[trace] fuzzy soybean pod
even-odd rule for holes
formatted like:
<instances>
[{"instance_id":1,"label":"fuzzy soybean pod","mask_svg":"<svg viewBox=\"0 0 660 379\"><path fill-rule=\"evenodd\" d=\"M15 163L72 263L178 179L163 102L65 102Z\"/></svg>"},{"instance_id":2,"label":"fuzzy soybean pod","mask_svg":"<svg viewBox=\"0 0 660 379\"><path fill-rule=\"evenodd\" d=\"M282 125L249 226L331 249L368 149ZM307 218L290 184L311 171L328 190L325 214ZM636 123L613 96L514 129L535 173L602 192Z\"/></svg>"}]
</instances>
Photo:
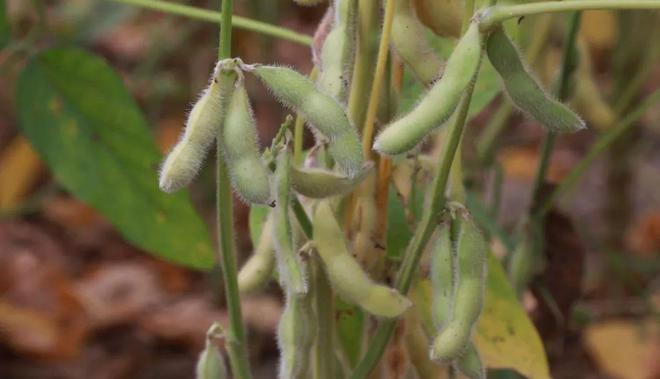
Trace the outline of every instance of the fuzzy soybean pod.
<instances>
[{"instance_id":1,"label":"fuzzy soybean pod","mask_svg":"<svg viewBox=\"0 0 660 379\"><path fill-rule=\"evenodd\" d=\"M159 186L162 191L172 193L188 185L197 174L217 134L223 123L227 103L232 94L237 75L232 71L227 71L220 69L220 62L211 78L209 86L204 90L188 115L183 135L168 155L160 170Z\"/></svg>"},{"instance_id":2,"label":"fuzzy soybean pod","mask_svg":"<svg viewBox=\"0 0 660 379\"><path fill-rule=\"evenodd\" d=\"M261 288L267 283L270 278L274 268L275 258L275 250L273 242L273 234L275 211L270 211L264 222L258 242L253 254L243 266L238 274L238 285L240 293L249 293Z\"/></svg>"},{"instance_id":3,"label":"fuzzy soybean pod","mask_svg":"<svg viewBox=\"0 0 660 379\"><path fill-rule=\"evenodd\" d=\"M291 174L291 184L293 189L300 194L307 197L317 199L346 194L356 187L371 171L373 167L373 162L368 162L357 176L350 178L327 170L315 168L302 168L292 167Z\"/></svg>"},{"instance_id":4,"label":"fuzzy soybean pod","mask_svg":"<svg viewBox=\"0 0 660 379\"><path fill-rule=\"evenodd\" d=\"M247 92L241 80L235 89L227 108L227 112L224 125L220 132L220 140L221 148L234 188L239 195L249 203L269 204L273 202L269 178L270 172L261 158L258 146L256 125Z\"/></svg>"},{"instance_id":5,"label":"fuzzy soybean pod","mask_svg":"<svg viewBox=\"0 0 660 379\"><path fill-rule=\"evenodd\" d=\"M452 245L450 227L449 223L444 223L439 226L438 235L431 251L431 263L430 276L432 287L432 317L434 325L438 330L442 330L447 324L451 316L455 296L455 282L457 275L457 262L456 251Z\"/></svg>"},{"instance_id":6,"label":"fuzzy soybean pod","mask_svg":"<svg viewBox=\"0 0 660 379\"><path fill-rule=\"evenodd\" d=\"M465 376L470 379L486 379L485 367L476 348L473 343L469 343L466 349L460 357L458 357L453 366L460 371Z\"/></svg>"},{"instance_id":7,"label":"fuzzy soybean pod","mask_svg":"<svg viewBox=\"0 0 660 379\"><path fill-rule=\"evenodd\" d=\"M508 94L515 105L545 127L554 132L572 132L585 128L585 122L565 105L549 96L531 75L523 63L517 49L502 28L497 28L490 35L487 41L486 48L489 60L501 77Z\"/></svg>"},{"instance_id":8,"label":"fuzzy soybean pod","mask_svg":"<svg viewBox=\"0 0 660 379\"><path fill-rule=\"evenodd\" d=\"M259 65L254 67L253 71L281 102L301 113L306 120L323 136L329 141L328 150L334 160L345 175L352 177L358 174L363 165L363 159L359 137L355 129L351 124L342 106L331 96L317 89L314 83L304 76L293 70L285 67Z\"/></svg>"},{"instance_id":9,"label":"fuzzy soybean pod","mask_svg":"<svg viewBox=\"0 0 660 379\"><path fill-rule=\"evenodd\" d=\"M277 195L277 201L275 209L274 228L274 242L276 249L276 258L278 267L279 277L282 287L292 294L300 295L307 292L307 281L299 255L295 248L294 239L290 217L289 209L290 205L290 179L291 155L288 149L284 148L278 155L275 176Z\"/></svg>"},{"instance_id":10,"label":"fuzzy soybean pod","mask_svg":"<svg viewBox=\"0 0 660 379\"><path fill-rule=\"evenodd\" d=\"M354 257L349 253L343 231L337 222L329 200L323 200L318 204L313 216L314 236L314 244L322 261L330 283L339 296L347 302L358 305L371 314L379 317L392 318L399 316L412 305L411 301L395 290L386 286L374 283L364 271Z\"/></svg>"},{"instance_id":11,"label":"fuzzy soybean pod","mask_svg":"<svg viewBox=\"0 0 660 379\"><path fill-rule=\"evenodd\" d=\"M375 140L374 149L384 154L391 155L402 154L412 149L421 142L431 131L444 123L453 113L465 89L473 79L478 68L481 55L481 39L477 24L472 23L465 34L458 43L447 62L442 78L434 84L412 111L387 126Z\"/></svg>"},{"instance_id":12,"label":"fuzzy soybean pod","mask_svg":"<svg viewBox=\"0 0 660 379\"><path fill-rule=\"evenodd\" d=\"M485 260L488 247L479 229L466 211L461 217L460 228L457 245L458 273L455 296L450 318L433 343L431 354L431 358L442 362L449 362L460 356L465 350L469 343L473 327L478 319L482 309L484 292L486 267Z\"/></svg>"},{"instance_id":13,"label":"fuzzy soybean pod","mask_svg":"<svg viewBox=\"0 0 660 379\"><path fill-rule=\"evenodd\" d=\"M311 359L312 346L316 335L316 325L314 313L311 301L311 294L297 294L287 291L285 307L280 319L277 330L278 344L280 352L279 379L303 379L308 378L309 363Z\"/></svg>"},{"instance_id":14,"label":"fuzzy soybean pod","mask_svg":"<svg viewBox=\"0 0 660 379\"><path fill-rule=\"evenodd\" d=\"M321 72L317 81L319 89L332 96L340 101L344 100L347 94L348 81L350 71L353 61L355 45L355 22L357 11L357 0L334 0L334 18L333 27L326 37L320 53Z\"/></svg>"},{"instance_id":15,"label":"fuzzy soybean pod","mask_svg":"<svg viewBox=\"0 0 660 379\"><path fill-rule=\"evenodd\" d=\"M218 347L213 340L221 330L221 326L215 322L208 330L206 339L205 348L200 354L196 366L196 379L223 379L228 378L227 371L224 361L224 359Z\"/></svg>"},{"instance_id":16,"label":"fuzzy soybean pod","mask_svg":"<svg viewBox=\"0 0 660 379\"><path fill-rule=\"evenodd\" d=\"M411 0L396 0L396 6L391 33L391 41L392 45L401 58L412 70L421 82L426 86L430 86L435 79L438 78L442 71L442 60L430 45L426 36L428 31L415 15L411 5Z\"/></svg>"}]
</instances>

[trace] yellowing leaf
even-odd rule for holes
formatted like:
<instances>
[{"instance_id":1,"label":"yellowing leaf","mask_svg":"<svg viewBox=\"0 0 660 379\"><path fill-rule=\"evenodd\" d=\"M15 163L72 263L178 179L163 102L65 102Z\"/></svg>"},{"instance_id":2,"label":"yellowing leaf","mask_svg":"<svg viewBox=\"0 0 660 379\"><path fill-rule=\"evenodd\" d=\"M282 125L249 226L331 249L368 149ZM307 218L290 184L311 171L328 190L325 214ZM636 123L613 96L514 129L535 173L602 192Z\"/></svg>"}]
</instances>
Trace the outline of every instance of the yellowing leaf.
<instances>
[{"instance_id":1,"label":"yellowing leaf","mask_svg":"<svg viewBox=\"0 0 660 379\"><path fill-rule=\"evenodd\" d=\"M12 141L0 155L0 210L8 210L14 208L21 202L40 176L42 169L42 165L39 158L25 138L19 136Z\"/></svg>"}]
</instances>

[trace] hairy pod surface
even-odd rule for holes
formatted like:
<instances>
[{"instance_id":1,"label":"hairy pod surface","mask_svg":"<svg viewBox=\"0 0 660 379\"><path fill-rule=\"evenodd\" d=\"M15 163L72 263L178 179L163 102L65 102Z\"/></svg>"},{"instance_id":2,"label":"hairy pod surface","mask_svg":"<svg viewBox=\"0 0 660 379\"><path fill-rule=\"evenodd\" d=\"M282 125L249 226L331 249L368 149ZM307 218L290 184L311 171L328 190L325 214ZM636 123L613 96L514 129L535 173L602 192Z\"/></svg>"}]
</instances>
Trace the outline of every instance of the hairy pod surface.
<instances>
[{"instance_id":1,"label":"hairy pod surface","mask_svg":"<svg viewBox=\"0 0 660 379\"><path fill-rule=\"evenodd\" d=\"M261 158L257 138L257 129L246 89L241 81L235 89L228 106L224 125L219 132L221 148L234 188L239 195L249 203L268 204L273 202L269 178L270 172Z\"/></svg>"},{"instance_id":2,"label":"hairy pod surface","mask_svg":"<svg viewBox=\"0 0 660 379\"><path fill-rule=\"evenodd\" d=\"M328 170L311 168L312 169L292 167L291 174L291 184L293 189L300 194L307 197L317 199L346 194L356 187L373 169L373 163L368 161L360 172L353 179Z\"/></svg>"},{"instance_id":3,"label":"hairy pod surface","mask_svg":"<svg viewBox=\"0 0 660 379\"><path fill-rule=\"evenodd\" d=\"M357 0L334 0L334 18L333 27L326 37L320 55L320 75L317 81L319 89L331 95L339 101L343 101L346 97L350 74L350 69L353 63L356 38L355 37L356 28Z\"/></svg>"},{"instance_id":4,"label":"hairy pod surface","mask_svg":"<svg viewBox=\"0 0 660 379\"><path fill-rule=\"evenodd\" d=\"M210 328L206 339L205 348L199 355L196 366L196 379L223 379L228 378L227 370L225 364L224 359L218 347L212 340L212 336L215 330L219 328L218 324L213 324Z\"/></svg>"},{"instance_id":5,"label":"hairy pod surface","mask_svg":"<svg viewBox=\"0 0 660 379\"><path fill-rule=\"evenodd\" d=\"M300 295L289 292L287 292L285 308L280 319L277 330L278 344L280 352L279 379L304 379L308 378L308 369L311 358L312 347L316 334L316 323L313 308L311 302L311 294Z\"/></svg>"},{"instance_id":6,"label":"hairy pod surface","mask_svg":"<svg viewBox=\"0 0 660 379\"><path fill-rule=\"evenodd\" d=\"M300 295L307 292L307 280L297 251L294 245L294 237L291 224L289 211L290 203L290 180L289 176L291 164L290 152L285 148L277 155L277 163L275 175L277 195L277 203L275 209L275 222L274 227L275 231L274 240L277 252L276 257L278 264L279 279L283 288L289 293L296 295Z\"/></svg>"},{"instance_id":7,"label":"hairy pod surface","mask_svg":"<svg viewBox=\"0 0 660 379\"><path fill-rule=\"evenodd\" d=\"M476 348L473 343L469 343L464 353L457 359L455 363L455 367L466 377L470 379L485 379L486 375L485 368L482 362L479 354Z\"/></svg>"},{"instance_id":8,"label":"hairy pod surface","mask_svg":"<svg viewBox=\"0 0 660 379\"><path fill-rule=\"evenodd\" d=\"M456 252L452 244L450 227L449 223L444 223L439 227L437 239L431 251L431 264L430 275L432 286L432 315L434 326L439 330L443 329L451 318L451 314L453 307L457 275L457 261Z\"/></svg>"},{"instance_id":9,"label":"hairy pod surface","mask_svg":"<svg viewBox=\"0 0 660 379\"><path fill-rule=\"evenodd\" d=\"M240 293L250 293L260 289L267 283L270 278L274 268L275 260L275 248L273 243L274 211L270 211L263 225L261 234L258 242L252 255L243 266L238 274L238 287Z\"/></svg>"},{"instance_id":10,"label":"hairy pod surface","mask_svg":"<svg viewBox=\"0 0 660 379\"><path fill-rule=\"evenodd\" d=\"M426 86L430 86L436 78L440 76L442 69L443 62L439 56L430 45L426 36L427 32L425 27L416 17L410 3L411 0L396 0L396 8L393 20L391 34L391 41L392 45L402 59L412 70L421 82Z\"/></svg>"},{"instance_id":11,"label":"hairy pod surface","mask_svg":"<svg viewBox=\"0 0 660 379\"><path fill-rule=\"evenodd\" d=\"M487 39L486 49L490 62L502 78L505 87L512 101L516 106L535 120L550 130L557 132L571 132L586 128L584 121L564 104L551 98L531 75L523 63L519 53L513 43L501 28L496 28Z\"/></svg>"},{"instance_id":12,"label":"hairy pod surface","mask_svg":"<svg viewBox=\"0 0 660 379\"><path fill-rule=\"evenodd\" d=\"M338 295L346 301L360 306L366 311L376 316L388 318L398 317L413 304L409 300L394 289L373 282L348 250L343 232L336 219L330 203L327 199L318 204L313 216L314 234L314 243L325 268L329 280Z\"/></svg>"},{"instance_id":13,"label":"hairy pod surface","mask_svg":"<svg viewBox=\"0 0 660 379\"><path fill-rule=\"evenodd\" d=\"M477 24L473 22L465 34L458 43L447 62L442 78L434 84L417 105L406 115L393 122L383 130L375 140L374 149L384 154L391 155L402 154L414 148L434 129L443 124L453 113L465 89L473 79L478 68L481 54L481 39Z\"/></svg>"},{"instance_id":14,"label":"hairy pod surface","mask_svg":"<svg viewBox=\"0 0 660 379\"><path fill-rule=\"evenodd\" d=\"M160 171L159 186L162 191L170 193L181 189L189 184L198 172L211 146L223 124L225 116L227 103L231 96L237 76L233 71L216 70L211 78L209 86L204 90L188 115L183 135L168 155L163 164Z\"/></svg>"},{"instance_id":15,"label":"hairy pod surface","mask_svg":"<svg viewBox=\"0 0 660 379\"><path fill-rule=\"evenodd\" d=\"M460 37L463 14L463 2L460 0L412 0L416 13L422 22L436 34L443 37Z\"/></svg>"},{"instance_id":16,"label":"hairy pod surface","mask_svg":"<svg viewBox=\"0 0 660 379\"><path fill-rule=\"evenodd\" d=\"M448 362L457 358L465 349L469 342L473 327L480 315L483 306L486 266L486 254L488 247L479 229L467 212L462 217L457 246L458 268L458 276L454 304L451 314L451 318L436 338L432 346L431 355L432 359L444 362Z\"/></svg>"},{"instance_id":17,"label":"hairy pod surface","mask_svg":"<svg viewBox=\"0 0 660 379\"><path fill-rule=\"evenodd\" d=\"M300 112L307 121L322 135L329 140L328 150L343 173L350 177L357 175L362 167L363 161L360 141L357 132L350 122L342 106L331 96L317 89L314 83L304 76L293 70L285 67L259 65L254 68L254 72L279 100L286 105Z\"/></svg>"}]
</instances>

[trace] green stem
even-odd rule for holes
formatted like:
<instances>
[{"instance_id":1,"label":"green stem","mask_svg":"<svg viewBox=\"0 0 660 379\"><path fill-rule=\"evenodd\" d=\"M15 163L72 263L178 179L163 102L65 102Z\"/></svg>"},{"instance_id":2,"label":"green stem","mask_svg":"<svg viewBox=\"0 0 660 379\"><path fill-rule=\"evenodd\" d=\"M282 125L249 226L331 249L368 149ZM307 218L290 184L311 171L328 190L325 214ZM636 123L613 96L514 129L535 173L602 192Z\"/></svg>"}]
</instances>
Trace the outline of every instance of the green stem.
<instances>
[{"instance_id":1,"label":"green stem","mask_svg":"<svg viewBox=\"0 0 660 379\"><path fill-rule=\"evenodd\" d=\"M222 23L223 17L221 13L186 5L166 2L155 0L106 0L154 10L166 13L173 14L214 23ZM239 16L233 16L231 22L234 27L241 29L248 30L290 41L306 46L310 46L312 42L312 37L288 29L262 22Z\"/></svg>"},{"instance_id":2,"label":"green stem","mask_svg":"<svg viewBox=\"0 0 660 379\"><path fill-rule=\"evenodd\" d=\"M446 205L445 193L452 164L461 140L466 121L474 85L467 88L460 103L453 122L448 131L440 160L435 172L431 195L431 202L424 210L422 220L416 229L412 239L407 248L395 281L395 288L404 294L408 292L422 254L437 224L437 217ZM397 320L386 320L379 324L372 339L369 344L369 349L357 366L352 376L353 379L365 379L378 363L397 324Z\"/></svg>"},{"instance_id":3,"label":"green stem","mask_svg":"<svg viewBox=\"0 0 660 379\"><path fill-rule=\"evenodd\" d=\"M656 90L653 94L648 97L643 103L625 117L616 128L610 129L598 138L598 139L585 156L566 176L547 199L539 206L535 217L543 217L552 207L559 198L575 185L579 178L582 177L587 168L591 165L596 158L606 150L621 136L634 125L636 121L644 115L647 110L660 101L660 90Z\"/></svg>"},{"instance_id":4,"label":"green stem","mask_svg":"<svg viewBox=\"0 0 660 379\"><path fill-rule=\"evenodd\" d=\"M479 22L481 31L486 31L491 29L498 24L508 19L537 14L574 11L591 10L624 9L660 9L660 0L568 0L564 1L549 1L523 4L513 5L505 5L495 6L484 9L481 13Z\"/></svg>"},{"instance_id":5,"label":"green stem","mask_svg":"<svg viewBox=\"0 0 660 379\"><path fill-rule=\"evenodd\" d=\"M226 346L233 375L236 379L250 379L251 375L247 355L245 332L243 323L237 279L237 267L234 240L235 234L233 220L233 196L227 167L220 149L220 144L217 144L217 174L216 181L217 195L217 222L220 253L220 262L224 281L227 311L229 316L229 328L226 338ZM218 59L231 58L231 40L233 4L232 0L222 0L222 19L220 25L219 52Z\"/></svg>"},{"instance_id":6,"label":"green stem","mask_svg":"<svg viewBox=\"0 0 660 379\"><path fill-rule=\"evenodd\" d=\"M580 28L581 12L574 12L571 16L569 23L569 30L566 39L560 72L555 92L560 100L565 100L568 96L568 91L570 79L575 68L577 59L575 46L577 34ZM556 135L553 131L548 131L544 140L535 179L533 183L533 188L531 205L530 210L533 212L538 204L542 193L542 189L548 169L550 160L556 139Z\"/></svg>"}]
</instances>

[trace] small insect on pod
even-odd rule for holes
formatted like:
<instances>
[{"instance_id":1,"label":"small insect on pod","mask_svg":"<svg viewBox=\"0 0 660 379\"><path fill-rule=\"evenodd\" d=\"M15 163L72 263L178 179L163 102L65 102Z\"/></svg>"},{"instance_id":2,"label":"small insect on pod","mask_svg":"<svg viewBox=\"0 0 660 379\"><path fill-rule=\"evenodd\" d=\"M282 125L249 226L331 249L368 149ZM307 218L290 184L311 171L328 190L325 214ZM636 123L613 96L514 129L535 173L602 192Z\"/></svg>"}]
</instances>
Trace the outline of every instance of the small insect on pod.
<instances>
[{"instance_id":1,"label":"small insect on pod","mask_svg":"<svg viewBox=\"0 0 660 379\"><path fill-rule=\"evenodd\" d=\"M218 132L223 125L228 101L231 97L237 77L234 59L229 59L218 62L211 77L209 86L204 90L190 112L188 117L183 135L169 154L163 164L160 171L159 187L162 191L172 193L188 185L197 174L205 158L209 148L215 140Z\"/></svg>"},{"instance_id":2,"label":"small insect on pod","mask_svg":"<svg viewBox=\"0 0 660 379\"><path fill-rule=\"evenodd\" d=\"M313 82L297 72L289 68L273 66L257 65L252 70L281 102L301 113L306 120L324 137L329 141L328 150L342 172L350 178L358 175L363 165L363 160L360 141L357 132L350 122L341 105L329 95L318 90Z\"/></svg>"},{"instance_id":3,"label":"small insect on pod","mask_svg":"<svg viewBox=\"0 0 660 379\"><path fill-rule=\"evenodd\" d=\"M513 103L521 110L529 115L538 122L550 130L557 132L568 132L580 130L586 127L584 122L581 118L562 103L551 98L531 75L525 67L517 50L502 28L499 27L492 31L487 40L486 49L490 62L499 74Z\"/></svg>"},{"instance_id":4,"label":"small insect on pod","mask_svg":"<svg viewBox=\"0 0 660 379\"><path fill-rule=\"evenodd\" d=\"M460 356L469 345L473 327L478 319L482 309L484 292L486 268L486 253L488 247L479 229L472 219L467 210L459 210L460 216L460 229L458 233L457 250L457 272L455 292L450 314L445 324L433 343L431 351L431 358L443 362L450 362Z\"/></svg>"},{"instance_id":5,"label":"small insect on pod","mask_svg":"<svg viewBox=\"0 0 660 379\"><path fill-rule=\"evenodd\" d=\"M221 130L219 143L235 190L242 198L251 203L269 204L273 202L269 178L270 173L260 155L257 137L257 129L249 99L242 79L240 79L229 103L224 125Z\"/></svg>"},{"instance_id":6,"label":"small insect on pod","mask_svg":"<svg viewBox=\"0 0 660 379\"><path fill-rule=\"evenodd\" d=\"M349 253L343 232L336 219L329 200L323 200L318 204L313 216L314 234L314 244L322 261L330 283L340 297L346 301L358 305L371 314L380 317L391 318L398 317L413 304L407 298L394 289L373 282L363 270L353 256Z\"/></svg>"},{"instance_id":7,"label":"small insect on pod","mask_svg":"<svg viewBox=\"0 0 660 379\"><path fill-rule=\"evenodd\" d=\"M481 39L477 24L472 23L465 34L458 43L447 62L442 78L435 83L419 102L412 111L390 124L379 134L374 143L374 149L384 154L391 155L402 154L414 148L434 129L442 125L453 113L464 91L473 79L478 68L481 56Z\"/></svg>"}]
</instances>

